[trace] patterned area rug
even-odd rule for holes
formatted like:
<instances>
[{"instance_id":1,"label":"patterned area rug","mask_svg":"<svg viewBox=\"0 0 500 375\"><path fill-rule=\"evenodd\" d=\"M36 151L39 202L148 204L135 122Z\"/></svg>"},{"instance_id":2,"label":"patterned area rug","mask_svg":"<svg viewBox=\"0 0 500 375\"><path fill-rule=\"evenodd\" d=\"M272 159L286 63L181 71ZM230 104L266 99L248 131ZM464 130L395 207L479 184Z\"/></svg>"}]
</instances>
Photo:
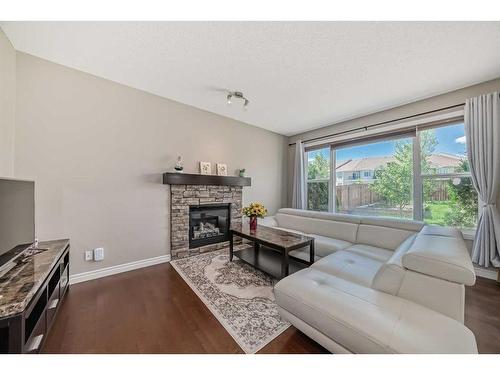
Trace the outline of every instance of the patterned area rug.
<instances>
[{"instance_id":1,"label":"patterned area rug","mask_svg":"<svg viewBox=\"0 0 500 375\"><path fill-rule=\"evenodd\" d=\"M246 353L255 353L288 328L290 324L280 318L275 301L273 291L275 280L271 277L241 261L235 256L233 262L229 262L229 252L226 248L217 251L206 253L191 257L179 259L171 262L175 269L205 304ZM245 247L249 245L239 245Z\"/></svg>"}]
</instances>

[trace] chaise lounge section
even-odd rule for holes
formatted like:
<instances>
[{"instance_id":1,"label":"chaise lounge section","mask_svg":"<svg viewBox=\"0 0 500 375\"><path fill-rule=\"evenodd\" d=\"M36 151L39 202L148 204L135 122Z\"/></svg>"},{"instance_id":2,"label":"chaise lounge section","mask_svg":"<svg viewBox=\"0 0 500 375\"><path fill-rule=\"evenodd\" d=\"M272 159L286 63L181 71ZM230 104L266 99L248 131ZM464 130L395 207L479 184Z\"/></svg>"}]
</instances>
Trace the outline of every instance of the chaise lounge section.
<instances>
[{"instance_id":1,"label":"chaise lounge section","mask_svg":"<svg viewBox=\"0 0 500 375\"><path fill-rule=\"evenodd\" d=\"M460 231L454 228L428 226L421 222L415 221L356 216L291 209L280 209L276 216L266 219L262 224L288 231L303 233L315 238L316 260L312 266L289 276L275 285L275 296L282 316L296 327L331 351L338 353L478 353L473 333L464 324L465 285L473 285L475 281L474 269ZM290 254L308 260L308 249L300 249Z\"/></svg>"}]
</instances>

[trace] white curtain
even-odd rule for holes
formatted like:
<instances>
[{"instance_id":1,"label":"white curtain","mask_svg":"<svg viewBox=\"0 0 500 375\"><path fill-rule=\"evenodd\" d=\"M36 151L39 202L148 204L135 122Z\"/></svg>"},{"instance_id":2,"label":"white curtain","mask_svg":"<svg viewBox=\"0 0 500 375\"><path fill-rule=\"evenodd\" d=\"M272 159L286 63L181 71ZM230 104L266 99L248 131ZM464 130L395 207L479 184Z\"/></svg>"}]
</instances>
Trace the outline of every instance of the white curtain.
<instances>
[{"instance_id":1,"label":"white curtain","mask_svg":"<svg viewBox=\"0 0 500 375\"><path fill-rule=\"evenodd\" d=\"M304 147L302 141L297 141L296 143L294 163L293 183L292 206L294 208L302 209L306 209L306 186L304 166Z\"/></svg>"},{"instance_id":2,"label":"white curtain","mask_svg":"<svg viewBox=\"0 0 500 375\"><path fill-rule=\"evenodd\" d=\"M466 100L465 109L465 131L467 144L468 158L471 170L473 184L478 193L480 206L480 214L475 238L473 246L472 260L479 265L485 267L493 266L500 267L500 214L496 205L500 186L500 99L498 91Z\"/></svg>"}]
</instances>

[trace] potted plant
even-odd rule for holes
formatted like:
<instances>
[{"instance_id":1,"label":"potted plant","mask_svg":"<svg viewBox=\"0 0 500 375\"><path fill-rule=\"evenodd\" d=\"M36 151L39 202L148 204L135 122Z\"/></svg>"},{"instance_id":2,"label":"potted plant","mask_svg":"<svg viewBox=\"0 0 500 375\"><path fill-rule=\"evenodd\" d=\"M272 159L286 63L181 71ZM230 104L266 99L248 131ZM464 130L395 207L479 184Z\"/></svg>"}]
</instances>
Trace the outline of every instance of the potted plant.
<instances>
[{"instance_id":1,"label":"potted plant","mask_svg":"<svg viewBox=\"0 0 500 375\"><path fill-rule=\"evenodd\" d=\"M263 204L257 202L255 203L251 202L248 206L243 208L242 210L242 214L250 218L250 230L254 232L257 228L257 218L263 218L265 217L267 213L267 209L265 208Z\"/></svg>"}]
</instances>

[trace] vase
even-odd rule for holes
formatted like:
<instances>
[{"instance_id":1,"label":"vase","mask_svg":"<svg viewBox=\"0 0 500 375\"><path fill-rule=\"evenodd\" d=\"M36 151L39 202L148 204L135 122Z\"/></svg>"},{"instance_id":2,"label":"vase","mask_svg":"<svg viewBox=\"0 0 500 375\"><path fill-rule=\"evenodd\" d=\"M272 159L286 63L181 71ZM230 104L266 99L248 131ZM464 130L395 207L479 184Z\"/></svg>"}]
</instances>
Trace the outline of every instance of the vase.
<instances>
[{"instance_id":1,"label":"vase","mask_svg":"<svg viewBox=\"0 0 500 375\"><path fill-rule=\"evenodd\" d=\"M257 217L250 217L249 226L250 224L250 229L251 231L255 231L257 228Z\"/></svg>"}]
</instances>

